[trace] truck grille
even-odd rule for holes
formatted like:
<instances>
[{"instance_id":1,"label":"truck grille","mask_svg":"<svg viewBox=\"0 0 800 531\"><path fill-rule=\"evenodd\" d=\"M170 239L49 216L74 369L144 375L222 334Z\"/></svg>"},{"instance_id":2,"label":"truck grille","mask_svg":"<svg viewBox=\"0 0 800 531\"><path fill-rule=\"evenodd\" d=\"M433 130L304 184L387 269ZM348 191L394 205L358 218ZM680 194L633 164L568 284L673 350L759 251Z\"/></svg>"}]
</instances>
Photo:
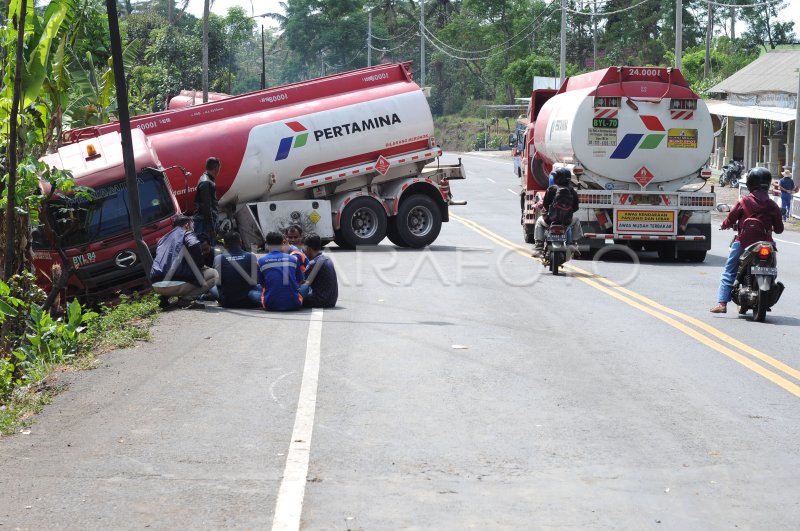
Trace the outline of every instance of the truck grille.
<instances>
[{"instance_id":1,"label":"truck grille","mask_svg":"<svg viewBox=\"0 0 800 531\"><path fill-rule=\"evenodd\" d=\"M113 259L87 265L77 268L75 275L84 286L83 295L101 295L118 291L127 291L144 287L147 283L147 277L141 265L138 261L129 268L121 268L116 265ZM156 248L150 248L152 256Z\"/></svg>"}]
</instances>

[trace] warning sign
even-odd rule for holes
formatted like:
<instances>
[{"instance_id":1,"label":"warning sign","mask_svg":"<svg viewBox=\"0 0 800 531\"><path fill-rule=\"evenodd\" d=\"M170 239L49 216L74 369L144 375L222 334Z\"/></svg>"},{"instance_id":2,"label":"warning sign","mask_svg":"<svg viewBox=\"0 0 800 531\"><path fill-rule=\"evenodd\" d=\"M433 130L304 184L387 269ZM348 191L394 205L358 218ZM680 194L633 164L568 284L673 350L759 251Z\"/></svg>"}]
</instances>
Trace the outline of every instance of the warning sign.
<instances>
[{"instance_id":1,"label":"warning sign","mask_svg":"<svg viewBox=\"0 0 800 531\"><path fill-rule=\"evenodd\" d=\"M376 160L375 168L381 175L385 175L389 168L390 164L388 160L381 155L377 161Z\"/></svg>"},{"instance_id":2,"label":"warning sign","mask_svg":"<svg viewBox=\"0 0 800 531\"><path fill-rule=\"evenodd\" d=\"M310 221L314 224L317 224L321 218L321 216L316 210L312 210L311 214L308 216Z\"/></svg>"},{"instance_id":3,"label":"warning sign","mask_svg":"<svg viewBox=\"0 0 800 531\"><path fill-rule=\"evenodd\" d=\"M588 128L588 146L617 146L617 130L610 128Z\"/></svg>"},{"instance_id":4,"label":"warning sign","mask_svg":"<svg viewBox=\"0 0 800 531\"><path fill-rule=\"evenodd\" d=\"M675 234L675 217L676 213L674 211L652 210L617 210L615 213L616 217L615 224L617 233L640 234L654 233L659 234Z\"/></svg>"},{"instance_id":5,"label":"warning sign","mask_svg":"<svg viewBox=\"0 0 800 531\"><path fill-rule=\"evenodd\" d=\"M697 129L670 128L668 131L667 148L685 148L696 149L698 144L697 135Z\"/></svg>"},{"instance_id":6,"label":"warning sign","mask_svg":"<svg viewBox=\"0 0 800 531\"><path fill-rule=\"evenodd\" d=\"M644 166L635 172L634 178L644 189L649 182L651 182L654 177L654 175Z\"/></svg>"}]
</instances>

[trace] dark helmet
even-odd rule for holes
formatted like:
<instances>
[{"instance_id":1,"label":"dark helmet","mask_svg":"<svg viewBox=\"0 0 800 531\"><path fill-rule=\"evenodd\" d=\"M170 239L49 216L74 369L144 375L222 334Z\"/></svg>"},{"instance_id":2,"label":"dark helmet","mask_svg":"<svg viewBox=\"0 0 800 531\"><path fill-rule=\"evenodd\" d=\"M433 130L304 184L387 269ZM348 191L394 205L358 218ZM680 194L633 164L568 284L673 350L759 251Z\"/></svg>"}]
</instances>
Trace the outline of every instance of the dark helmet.
<instances>
[{"instance_id":1,"label":"dark helmet","mask_svg":"<svg viewBox=\"0 0 800 531\"><path fill-rule=\"evenodd\" d=\"M746 179L746 184L749 191L752 192L758 190L768 190L771 184L772 178L770 171L768 169L761 167L753 168L748 172Z\"/></svg>"},{"instance_id":2,"label":"dark helmet","mask_svg":"<svg viewBox=\"0 0 800 531\"><path fill-rule=\"evenodd\" d=\"M562 167L553 170L554 178L554 183L559 186L567 186L571 179L571 173L569 169Z\"/></svg>"}]
</instances>

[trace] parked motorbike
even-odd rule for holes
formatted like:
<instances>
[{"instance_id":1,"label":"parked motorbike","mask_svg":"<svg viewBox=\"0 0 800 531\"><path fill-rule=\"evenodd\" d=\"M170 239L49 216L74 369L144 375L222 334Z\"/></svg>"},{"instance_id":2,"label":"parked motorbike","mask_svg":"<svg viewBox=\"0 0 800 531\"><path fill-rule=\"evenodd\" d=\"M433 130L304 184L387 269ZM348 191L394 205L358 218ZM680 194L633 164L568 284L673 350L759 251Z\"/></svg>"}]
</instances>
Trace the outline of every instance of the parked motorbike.
<instances>
[{"instance_id":1,"label":"parked motorbike","mask_svg":"<svg viewBox=\"0 0 800 531\"><path fill-rule=\"evenodd\" d=\"M544 247L541 257L542 264L550 269L553 275L558 275L559 268L572 257L573 251L572 247L568 243L568 227L558 224L553 223L546 229Z\"/></svg>"},{"instance_id":2,"label":"parked motorbike","mask_svg":"<svg viewBox=\"0 0 800 531\"><path fill-rule=\"evenodd\" d=\"M768 310L777 303L784 289L784 285L776 280L778 274L777 267L776 247L773 242L761 241L752 244L747 247L741 256L732 294L733 301L738 305L739 314L745 314L752 308L755 322L764 322Z\"/></svg>"},{"instance_id":3,"label":"parked motorbike","mask_svg":"<svg viewBox=\"0 0 800 531\"><path fill-rule=\"evenodd\" d=\"M734 160L722 167L722 172L719 178L719 185L722 187L729 183L732 188L737 188L745 165L738 161Z\"/></svg>"}]
</instances>

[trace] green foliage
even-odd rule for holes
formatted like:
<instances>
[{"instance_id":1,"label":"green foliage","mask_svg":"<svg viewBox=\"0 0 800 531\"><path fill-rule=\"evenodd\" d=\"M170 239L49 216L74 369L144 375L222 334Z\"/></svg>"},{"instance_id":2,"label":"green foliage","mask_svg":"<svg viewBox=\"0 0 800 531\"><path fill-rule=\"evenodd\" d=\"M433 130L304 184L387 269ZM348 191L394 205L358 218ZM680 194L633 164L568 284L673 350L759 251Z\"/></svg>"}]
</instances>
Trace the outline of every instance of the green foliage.
<instances>
[{"instance_id":1,"label":"green foliage","mask_svg":"<svg viewBox=\"0 0 800 531\"><path fill-rule=\"evenodd\" d=\"M149 339L149 325L158 316L158 296L152 295L131 298L121 295L118 304L111 306L104 306L100 308L98 317L90 322L85 333L82 338L82 342L86 349L95 353L108 351L117 348L124 348L132 345L137 341Z\"/></svg>"},{"instance_id":2,"label":"green foliage","mask_svg":"<svg viewBox=\"0 0 800 531\"><path fill-rule=\"evenodd\" d=\"M503 72L503 76L506 81L514 87L517 95L523 97L529 97L531 92L533 76L554 77L559 77L559 66L552 60L543 56L530 55L530 56L512 61Z\"/></svg>"},{"instance_id":3,"label":"green foliage","mask_svg":"<svg viewBox=\"0 0 800 531\"><path fill-rule=\"evenodd\" d=\"M27 323L27 329L24 340L13 353L18 361L17 365L24 370L26 380L36 381L46 375L50 367L67 362L75 356L79 349L78 336L85 328L85 324L98 315L94 312L84 311L77 299L68 304L66 317L54 319L49 312L43 311L41 306L32 303Z\"/></svg>"}]
</instances>

